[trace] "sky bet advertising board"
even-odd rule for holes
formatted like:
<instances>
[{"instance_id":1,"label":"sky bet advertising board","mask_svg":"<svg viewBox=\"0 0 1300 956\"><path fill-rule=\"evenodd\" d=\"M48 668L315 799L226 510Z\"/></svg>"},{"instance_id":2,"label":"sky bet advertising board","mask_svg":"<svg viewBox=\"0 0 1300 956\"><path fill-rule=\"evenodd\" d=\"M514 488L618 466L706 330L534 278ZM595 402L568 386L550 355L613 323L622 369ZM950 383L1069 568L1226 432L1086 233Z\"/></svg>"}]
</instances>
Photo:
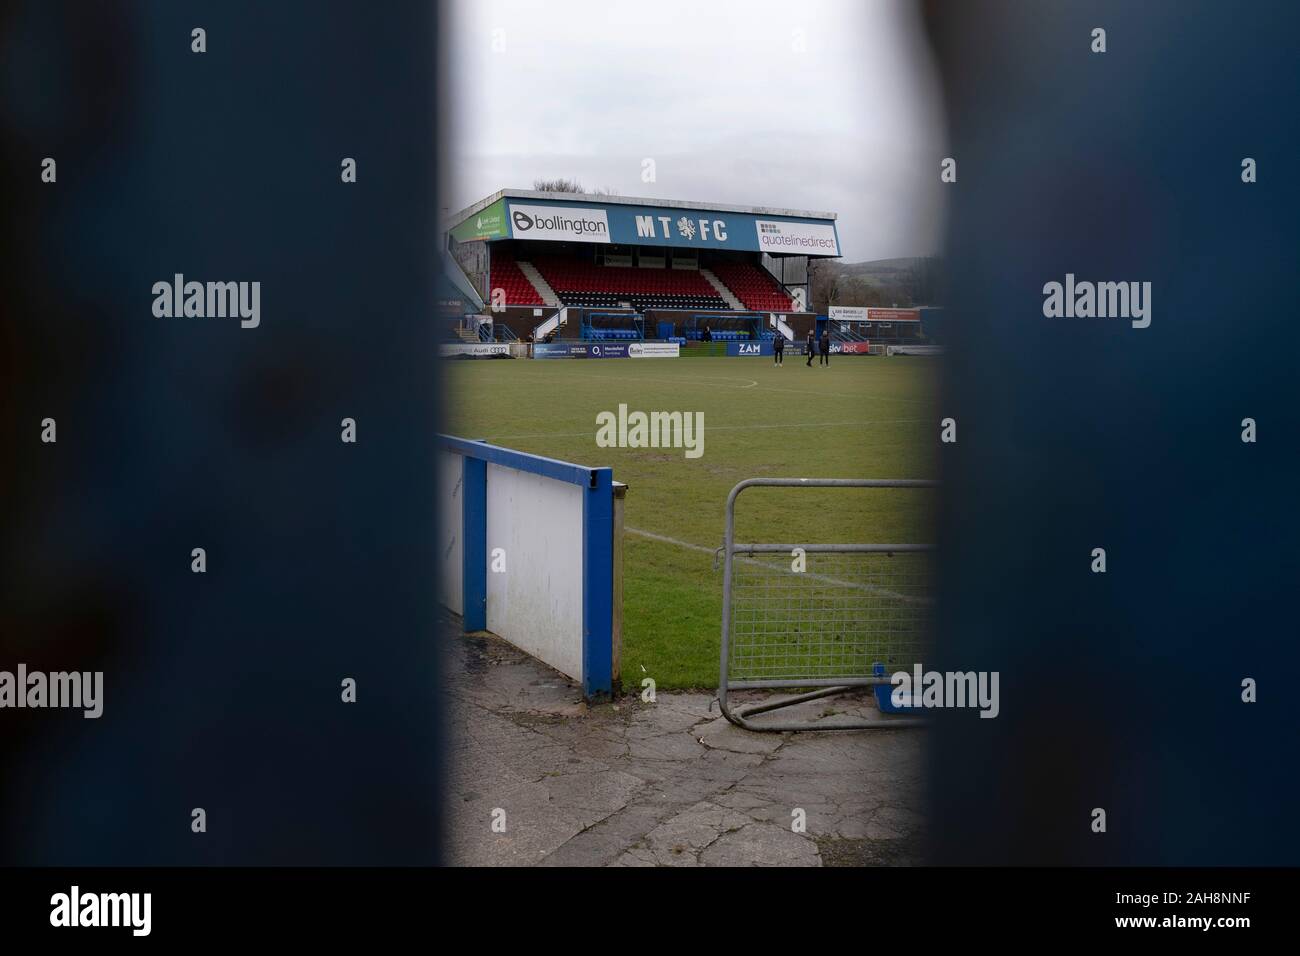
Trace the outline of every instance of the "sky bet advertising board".
<instances>
[{"instance_id":1,"label":"sky bet advertising board","mask_svg":"<svg viewBox=\"0 0 1300 956\"><path fill-rule=\"evenodd\" d=\"M573 204L506 201L509 213L506 219L511 239L636 245L711 248L811 256L839 256L838 238L833 221L690 209L594 203Z\"/></svg>"}]
</instances>

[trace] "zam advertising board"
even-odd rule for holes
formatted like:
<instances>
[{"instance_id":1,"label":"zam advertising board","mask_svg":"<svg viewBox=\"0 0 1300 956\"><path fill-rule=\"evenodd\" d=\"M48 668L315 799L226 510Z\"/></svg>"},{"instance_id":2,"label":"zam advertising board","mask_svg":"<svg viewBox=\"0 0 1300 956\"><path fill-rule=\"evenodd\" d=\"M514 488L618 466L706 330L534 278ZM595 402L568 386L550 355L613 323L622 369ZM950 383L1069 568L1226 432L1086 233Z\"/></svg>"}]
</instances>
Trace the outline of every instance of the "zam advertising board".
<instances>
[{"instance_id":1,"label":"zam advertising board","mask_svg":"<svg viewBox=\"0 0 1300 956\"><path fill-rule=\"evenodd\" d=\"M738 342L726 342L726 355L731 356L773 356L773 343L769 340L762 341Z\"/></svg>"}]
</instances>

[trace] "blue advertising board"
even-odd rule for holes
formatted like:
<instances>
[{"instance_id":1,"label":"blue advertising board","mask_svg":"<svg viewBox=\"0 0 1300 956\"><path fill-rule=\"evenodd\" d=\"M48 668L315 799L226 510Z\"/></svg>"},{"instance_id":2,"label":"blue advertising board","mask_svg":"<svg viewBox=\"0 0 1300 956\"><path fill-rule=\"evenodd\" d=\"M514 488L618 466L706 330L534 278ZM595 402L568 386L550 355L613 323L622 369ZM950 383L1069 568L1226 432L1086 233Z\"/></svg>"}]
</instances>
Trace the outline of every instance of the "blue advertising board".
<instances>
[{"instance_id":1,"label":"blue advertising board","mask_svg":"<svg viewBox=\"0 0 1300 956\"><path fill-rule=\"evenodd\" d=\"M574 342L572 343L538 343L533 346L533 358L628 358L628 343Z\"/></svg>"},{"instance_id":2,"label":"blue advertising board","mask_svg":"<svg viewBox=\"0 0 1300 956\"><path fill-rule=\"evenodd\" d=\"M760 341L753 341L731 342L726 343L726 355L731 356L771 356L773 352L773 344L771 340L764 340Z\"/></svg>"},{"instance_id":3,"label":"blue advertising board","mask_svg":"<svg viewBox=\"0 0 1300 956\"><path fill-rule=\"evenodd\" d=\"M547 358L569 358L571 354L570 350L571 346L567 343L536 343L533 347L533 357L538 359Z\"/></svg>"},{"instance_id":4,"label":"blue advertising board","mask_svg":"<svg viewBox=\"0 0 1300 956\"><path fill-rule=\"evenodd\" d=\"M608 203L590 200L572 202L507 198L506 228L511 239L690 248L712 248L812 256L840 256L835 220L710 210Z\"/></svg>"}]
</instances>

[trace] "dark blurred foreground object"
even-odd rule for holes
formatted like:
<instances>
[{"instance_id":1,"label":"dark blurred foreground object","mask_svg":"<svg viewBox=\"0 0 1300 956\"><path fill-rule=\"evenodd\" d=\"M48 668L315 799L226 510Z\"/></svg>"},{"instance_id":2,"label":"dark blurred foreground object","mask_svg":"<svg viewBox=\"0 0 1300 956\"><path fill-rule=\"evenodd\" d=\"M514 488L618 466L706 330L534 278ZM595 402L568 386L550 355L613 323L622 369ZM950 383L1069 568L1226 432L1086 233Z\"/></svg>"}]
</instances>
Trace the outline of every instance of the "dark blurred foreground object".
<instances>
[{"instance_id":1,"label":"dark blurred foreground object","mask_svg":"<svg viewBox=\"0 0 1300 956\"><path fill-rule=\"evenodd\" d=\"M0 668L104 671L104 716L94 721L70 711L0 711L0 862L24 864L396 864L436 862L440 741L431 578L434 391L428 324L435 245L434 6L427 4L112 4L10 3L3 8L4 90L0 116L6 198L0 257L5 315L0 330L3 532L0 542ZM244 329L237 319L156 318L151 287L180 273L197 281L260 282L260 324ZM57 444L41 443L41 421L57 420ZM57 181L41 183L43 158L57 160ZM341 442L343 419L356 420L357 442ZM191 571L193 548L206 550L206 572ZM341 180L346 158L357 160L356 183ZM206 53L193 52L193 29L206 30ZM355 681L356 703L343 702L343 681ZM207 832L191 826L201 808Z\"/></svg>"},{"instance_id":2,"label":"dark blurred foreground object","mask_svg":"<svg viewBox=\"0 0 1300 956\"><path fill-rule=\"evenodd\" d=\"M930 752L932 859L940 863L1300 864L1294 676L1300 669L1295 620L1300 326L1295 315L1297 113L1296 5L1266 2L1235 12L1219 3L1043 4L975 2L924 6L943 81L958 179L949 186L950 333L941 415L956 418L959 441L943 447L939 670L999 670L1002 714L991 721L960 711L941 715ZM1044 318L1044 285L1069 274L1088 281L1151 281L1151 324L1140 330L1124 319ZM1242 703L1242 681L1258 681L1258 703ZM1258 161L1258 182L1241 181L1246 157ZM1093 549L1106 549L1107 572L1092 573ZM1258 422L1258 442L1240 440L1247 417ZM1106 53L1092 52L1095 28L1106 30ZM1106 813L1106 832L1092 830L1097 809Z\"/></svg>"}]
</instances>

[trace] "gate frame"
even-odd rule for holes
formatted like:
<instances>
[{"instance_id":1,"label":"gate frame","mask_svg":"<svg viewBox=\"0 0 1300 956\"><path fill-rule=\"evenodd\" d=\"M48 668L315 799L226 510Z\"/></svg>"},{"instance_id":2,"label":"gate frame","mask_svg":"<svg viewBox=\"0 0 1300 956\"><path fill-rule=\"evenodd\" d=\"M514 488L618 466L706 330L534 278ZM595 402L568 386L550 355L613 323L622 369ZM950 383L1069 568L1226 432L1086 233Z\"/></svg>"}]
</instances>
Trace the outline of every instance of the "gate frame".
<instances>
[{"instance_id":1,"label":"gate frame","mask_svg":"<svg viewBox=\"0 0 1300 956\"><path fill-rule=\"evenodd\" d=\"M718 702L722 713L731 723L751 731L770 732L887 729L922 726L927 722L921 718L909 717L821 725L809 722L755 723L748 717L812 700L848 692L860 687L891 683L890 678L867 675L863 677L728 681L728 655L730 644L733 563L736 556L770 553L790 554L795 548L802 548L805 553L898 553L934 551L934 544L806 544L736 543L734 507L739 494L749 487L849 488L932 488L940 486L938 481L925 479L852 479L752 478L741 481L733 487L727 499L724 544L724 569ZM811 688L818 689L780 700L757 704L733 711L728 702L728 690Z\"/></svg>"}]
</instances>

